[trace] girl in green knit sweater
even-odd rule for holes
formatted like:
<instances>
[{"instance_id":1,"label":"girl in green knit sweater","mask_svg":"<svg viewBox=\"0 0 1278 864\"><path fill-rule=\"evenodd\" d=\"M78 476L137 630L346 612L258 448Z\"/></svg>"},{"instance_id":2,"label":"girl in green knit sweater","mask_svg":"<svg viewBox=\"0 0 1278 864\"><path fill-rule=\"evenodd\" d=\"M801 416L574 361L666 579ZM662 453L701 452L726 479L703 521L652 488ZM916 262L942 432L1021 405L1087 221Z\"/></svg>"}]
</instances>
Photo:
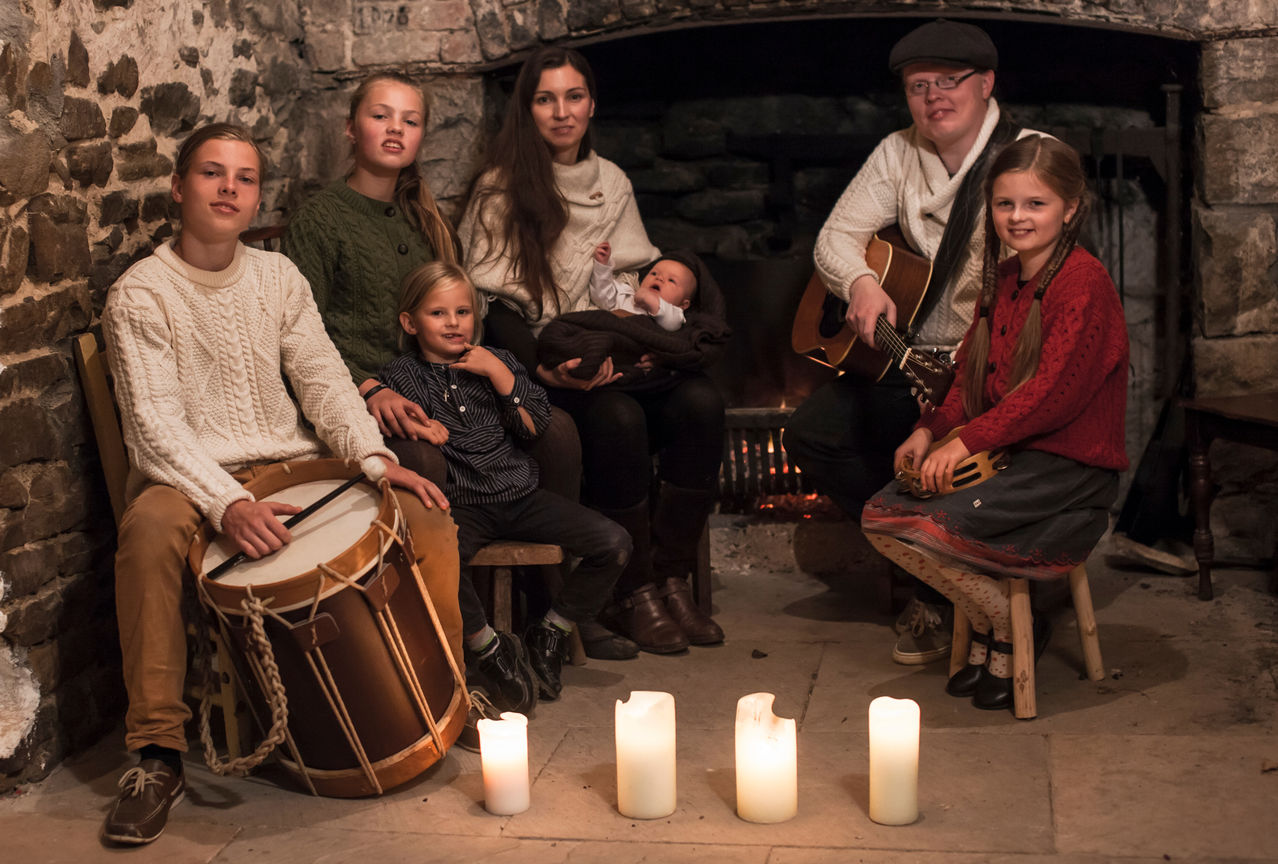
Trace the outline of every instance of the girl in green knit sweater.
<instances>
[{"instance_id":1,"label":"girl in green knit sweater","mask_svg":"<svg viewBox=\"0 0 1278 864\"><path fill-rule=\"evenodd\" d=\"M424 90L410 79L396 73L382 73L366 78L353 94L344 131L352 146L352 170L308 201L291 220L282 242L282 251L295 262L310 284L326 326L385 437L441 443L448 437L442 426L426 417L419 406L386 388L378 388L374 373L397 355L396 303L404 275L432 259L457 263L457 249L452 227L442 215L417 164L430 110Z\"/></svg>"}]
</instances>

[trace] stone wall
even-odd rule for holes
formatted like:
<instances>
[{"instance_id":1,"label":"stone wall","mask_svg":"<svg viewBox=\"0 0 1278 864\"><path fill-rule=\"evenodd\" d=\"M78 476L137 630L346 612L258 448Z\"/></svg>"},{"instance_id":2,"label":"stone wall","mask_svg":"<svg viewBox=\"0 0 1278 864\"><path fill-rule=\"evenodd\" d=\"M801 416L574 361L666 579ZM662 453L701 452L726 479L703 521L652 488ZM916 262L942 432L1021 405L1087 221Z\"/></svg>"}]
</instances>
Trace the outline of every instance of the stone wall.
<instances>
[{"instance_id":1,"label":"stone wall","mask_svg":"<svg viewBox=\"0 0 1278 864\"><path fill-rule=\"evenodd\" d=\"M425 158L428 180L454 213L473 174L489 117L499 101L491 76L540 41L599 42L631 35L734 22L862 15L1017 15L1046 24L1077 23L1158 32L1204 43L1192 213L1195 285L1194 358L1200 387L1228 393L1270 389L1278 355L1278 309L1275 304L1277 182L1273 170L1277 95L1273 63L1278 0L1209 0L982 0L921 2L791 0L314 0L251 4L244 0L25 0L0 4L0 790L46 773L63 755L93 739L118 720L122 699L109 584L114 531L70 351L70 337L95 326L107 286L130 264L170 234L169 176L178 140L200 122L231 119L247 124L267 149L276 172L264 189L266 219L283 218L312 190L340 173L346 151L341 129L347 95L365 70L390 67L434 75L434 109ZM670 165L637 178L649 196L662 184L693 182ZM1262 465L1237 477L1272 490L1278 470ZM1242 526L1243 507L1225 500L1216 514ZM1263 546L1265 526L1255 519L1244 526L1244 539ZM734 198L745 218L758 211L758 194ZM1224 454L1228 465L1256 466L1259 456ZM698 206L694 197L680 202L685 220ZM812 190L839 183L813 174ZM758 169L740 166L747 186ZM767 238L746 234L744 249Z\"/></svg>"},{"instance_id":2,"label":"stone wall","mask_svg":"<svg viewBox=\"0 0 1278 864\"><path fill-rule=\"evenodd\" d=\"M42 775L68 751L94 740L118 721L123 699L112 605L111 560L115 530L70 350L70 338L95 324L108 286L125 268L172 232L169 181L177 142L198 123L232 118L251 127L284 171L293 171L306 152L292 125L303 108L296 95L309 87L310 70L292 47L303 38L296 7L222 0L198 4L140 0L39 0L0 5L0 786ZM273 198L282 188L277 180L267 191Z\"/></svg>"}]
</instances>

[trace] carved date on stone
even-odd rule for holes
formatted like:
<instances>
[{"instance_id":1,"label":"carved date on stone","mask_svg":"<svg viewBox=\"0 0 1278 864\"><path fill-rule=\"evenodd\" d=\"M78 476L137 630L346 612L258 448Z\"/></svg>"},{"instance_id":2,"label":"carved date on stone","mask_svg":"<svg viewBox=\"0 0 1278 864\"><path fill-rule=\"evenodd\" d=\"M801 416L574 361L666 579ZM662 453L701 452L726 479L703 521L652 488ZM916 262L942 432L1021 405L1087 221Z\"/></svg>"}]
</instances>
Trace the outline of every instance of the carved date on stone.
<instances>
[{"instance_id":1,"label":"carved date on stone","mask_svg":"<svg viewBox=\"0 0 1278 864\"><path fill-rule=\"evenodd\" d=\"M409 24L409 6L392 3L363 3L355 5L354 14L354 32L359 35L373 34L406 29Z\"/></svg>"}]
</instances>

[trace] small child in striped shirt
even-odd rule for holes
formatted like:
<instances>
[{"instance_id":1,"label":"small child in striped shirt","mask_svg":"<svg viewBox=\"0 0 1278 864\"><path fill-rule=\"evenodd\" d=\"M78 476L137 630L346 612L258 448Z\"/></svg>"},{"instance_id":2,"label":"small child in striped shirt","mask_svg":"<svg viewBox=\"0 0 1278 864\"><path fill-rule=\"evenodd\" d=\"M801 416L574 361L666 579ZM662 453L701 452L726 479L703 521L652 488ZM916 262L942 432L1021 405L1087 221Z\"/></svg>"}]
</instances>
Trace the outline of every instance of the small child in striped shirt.
<instances>
[{"instance_id":1,"label":"small child in striped shirt","mask_svg":"<svg viewBox=\"0 0 1278 864\"><path fill-rule=\"evenodd\" d=\"M543 432L551 417L548 396L510 352L480 346L476 290L461 267L439 261L420 266L405 278L399 306L399 322L412 349L387 365L379 377L382 383L416 403L449 432L441 447L449 469L446 487L457 527L460 559L465 565L482 546L499 539L557 544L581 563L568 575L545 616L527 628L522 641L514 634L498 633L490 626L472 581L464 567L458 590L468 656L468 676L479 680L498 709L527 713L540 698L556 700L562 688L561 671L572 629L577 626L587 656L598 659L628 659L638 654L638 645L604 627L597 619L631 554L632 542L626 530L597 512L538 487L538 465L514 440L533 440Z\"/></svg>"}]
</instances>

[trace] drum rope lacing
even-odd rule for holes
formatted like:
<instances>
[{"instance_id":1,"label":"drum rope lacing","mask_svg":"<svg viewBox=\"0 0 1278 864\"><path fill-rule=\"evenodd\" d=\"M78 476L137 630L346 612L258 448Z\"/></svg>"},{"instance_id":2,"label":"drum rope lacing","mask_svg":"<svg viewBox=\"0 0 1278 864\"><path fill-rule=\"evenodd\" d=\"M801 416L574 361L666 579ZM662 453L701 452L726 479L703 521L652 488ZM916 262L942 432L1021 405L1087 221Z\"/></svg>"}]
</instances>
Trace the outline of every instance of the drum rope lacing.
<instances>
[{"instance_id":1,"label":"drum rope lacing","mask_svg":"<svg viewBox=\"0 0 1278 864\"><path fill-rule=\"evenodd\" d=\"M272 725L266 737L250 755L223 760L218 756L211 734L211 710L214 676L208 631L205 627L198 628L205 688L200 704L200 730L206 764L218 776L244 776L263 762L285 738L288 720L287 700L273 652L263 624L265 603L251 594L243 599L241 605L249 625L250 641L256 652L261 672L266 684L266 694L272 718Z\"/></svg>"}]
</instances>

